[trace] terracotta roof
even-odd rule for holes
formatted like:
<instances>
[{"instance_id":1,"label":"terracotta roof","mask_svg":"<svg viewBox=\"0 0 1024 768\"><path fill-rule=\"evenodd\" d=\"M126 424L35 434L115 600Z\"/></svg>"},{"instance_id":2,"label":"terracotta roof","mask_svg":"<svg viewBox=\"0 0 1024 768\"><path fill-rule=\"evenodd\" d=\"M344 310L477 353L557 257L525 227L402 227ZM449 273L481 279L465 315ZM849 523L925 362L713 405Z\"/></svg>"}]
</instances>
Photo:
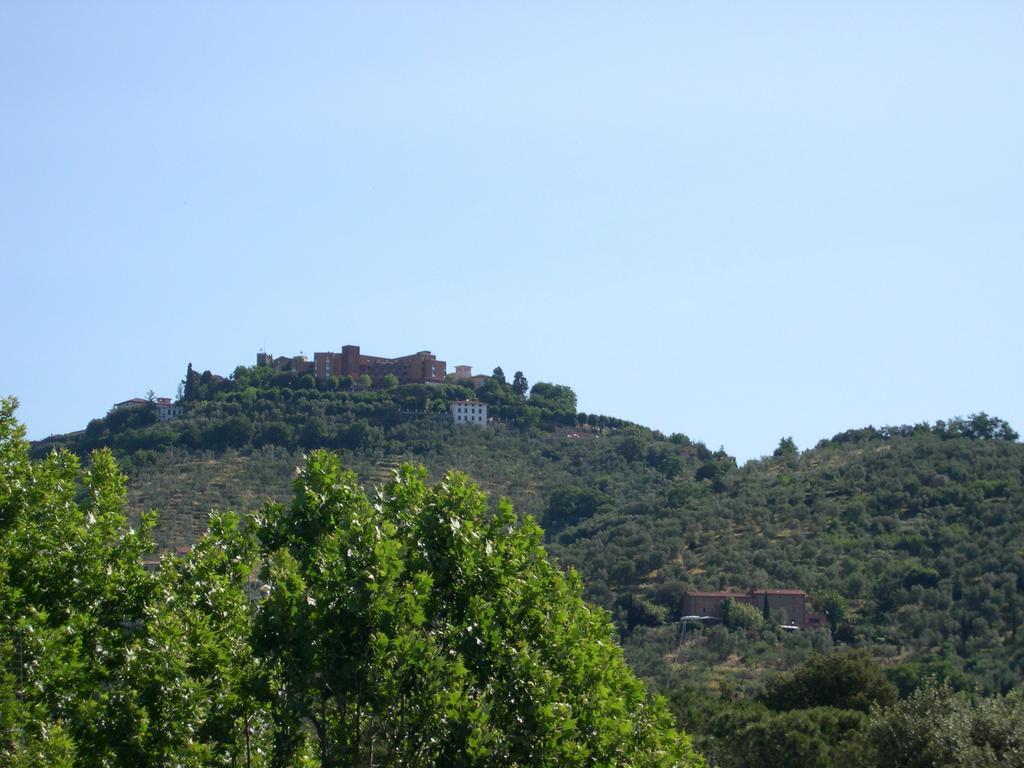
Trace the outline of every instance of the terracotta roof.
<instances>
[{"instance_id":1,"label":"terracotta roof","mask_svg":"<svg viewBox=\"0 0 1024 768\"><path fill-rule=\"evenodd\" d=\"M124 401L114 404L114 408L122 407L129 405L146 405L150 403L150 401L145 399L136 397L129 400Z\"/></svg>"},{"instance_id":2,"label":"terracotta roof","mask_svg":"<svg viewBox=\"0 0 1024 768\"><path fill-rule=\"evenodd\" d=\"M740 595L745 595L749 593L730 591L691 591L686 593L687 596L694 597L728 597Z\"/></svg>"},{"instance_id":3,"label":"terracotta roof","mask_svg":"<svg viewBox=\"0 0 1024 768\"><path fill-rule=\"evenodd\" d=\"M806 596L806 592L802 590L790 589L754 589L746 591L690 591L686 593L690 597L728 597L758 595L783 595Z\"/></svg>"}]
</instances>

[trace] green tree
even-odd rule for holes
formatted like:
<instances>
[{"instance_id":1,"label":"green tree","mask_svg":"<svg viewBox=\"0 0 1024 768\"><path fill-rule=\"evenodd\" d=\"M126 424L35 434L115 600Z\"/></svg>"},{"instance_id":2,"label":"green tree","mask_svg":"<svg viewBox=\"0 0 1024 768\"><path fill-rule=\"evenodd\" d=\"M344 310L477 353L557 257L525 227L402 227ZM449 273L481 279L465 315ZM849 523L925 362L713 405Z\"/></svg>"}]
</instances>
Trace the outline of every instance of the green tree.
<instances>
[{"instance_id":1,"label":"green tree","mask_svg":"<svg viewBox=\"0 0 1024 768\"><path fill-rule=\"evenodd\" d=\"M965 418L953 418L945 428L945 435L950 436L959 436L976 439L995 439L1013 442L1019 438L1018 433L1010 427L1008 423L999 418L990 416L983 411Z\"/></svg>"},{"instance_id":2,"label":"green tree","mask_svg":"<svg viewBox=\"0 0 1024 768\"><path fill-rule=\"evenodd\" d=\"M250 524L232 513L217 513L210 518L209 531L185 557L166 557L157 577L157 597L147 610L144 630L124 669L132 694L131 703L147 726L136 738L137 752L124 754L122 764L220 766L253 765L253 755L269 748L270 720L260 692L267 683L249 645L253 618L252 603L245 590L256 561L257 545Z\"/></svg>"},{"instance_id":3,"label":"green tree","mask_svg":"<svg viewBox=\"0 0 1024 768\"><path fill-rule=\"evenodd\" d=\"M831 632L833 636L837 633L838 625L845 619L847 612L847 603L844 597L835 590L830 590L823 595L822 606L824 611L829 620Z\"/></svg>"},{"instance_id":4,"label":"green tree","mask_svg":"<svg viewBox=\"0 0 1024 768\"><path fill-rule=\"evenodd\" d=\"M721 615L723 624L730 629L755 629L762 626L763 622L761 611L751 605L737 602L731 598L727 598L721 604Z\"/></svg>"},{"instance_id":5,"label":"green tree","mask_svg":"<svg viewBox=\"0 0 1024 768\"><path fill-rule=\"evenodd\" d=\"M1024 696L1019 689L1005 696L973 700L966 694L953 692L947 685L932 684L913 692L909 697L888 708L874 710L865 734L863 764L885 768L1024 768Z\"/></svg>"},{"instance_id":6,"label":"green tree","mask_svg":"<svg viewBox=\"0 0 1024 768\"><path fill-rule=\"evenodd\" d=\"M828 654L815 654L795 671L770 679L760 699L772 709L782 711L820 707L831 707L868 712L873 705L888 706L897 699L897 690L887 679L882 671L866 652L858 650Z\"/></svg>"},{"instance_id":7,"label":"green tree","mask_svg":"<svg viewBox=\"0 0 1024 768\"><path fill-rule=\"evenodd\" d=\"M306 749L302 722L313 723L313 744L321 765L400 764L414 766L555 765L700 765L687 740L672 730L663 702L649 699L642 684L626 669L606 615L584 605L577 576L564 577L545 557L539 528L531 522L518 523L507 502L490 514L485 494L456 473L430 488L424 470L405 466L371 505L353 474L342 471L335 456L315 451L297 482L292 506L269 505L260 530L270 591L257 616L256 649L282 683L275 701L275 719L283 726L275 749L277 765L290 765Z\"/></svg>"},{"instance_id":8,"label":"green tree","mask_svg":"<svg viewBox=\"0 0 1024 768\"><path fill-rule=\"evenodd\" d=\"M709 481L712 489L717 493L721 493L727 489L727 480L732 472L736 469L734 460L729 459L715 458L701 465L695 473L695 480L705 480Z\"/></svg>"},{"instance_id":9,"label":"green tree","mask_svg":"<svg viewBox=\"0 0 1024 768\"><path fill-rule=\"evenodd\" d=\"M152 581L141 565L142 556L150 547L148 532L154 523L153 515L143 515L141 530L129 530L124 519L125 480L108 450L94 452L88 471L82 472L77 458L66 452L54 452L40 462L29 462L23 429L13 418L16 400L0 400L0 653L9 664L16 664L17 706L13 712L20 738L0 744L0 756L13 765L115 765L122 749L138 733L138 724L126 716L124 668L152 591Z\"/></svg>"},{"instance_id":10,"label":"green tree","mask_svg":"<svg viewBox=\"0 0 1024 768\"><path fill-rule=\"evenodd\" d=\"M493 370L492 374L492 378L502 385L506 385L506 380L505 375L501 367L499 366Z\"/></svg>"},{"instance_id":11,"label":"green tree","mask_svg":"<svg viewBox=\"0 0 1024 768\"><path fill-rule=\"evenodd\" d=\"M558 531L577 524L611 507L610 499L598 491L587 488L568 488L556 491L551 496L542 521L546 529L550 532Z\"/></svg>"},{"instance_id":12,"label":"green tree","mask_svg":"<svg viewBox=\"0 0 1024 768\"><path fill-rule=\"evenodd\" d=\"M184 387L182 395L182 399L186 401L191 401L199 398L199 375L193 369L191 362L187 366L186 376L184 380Z\"/></svg>"},{"instance_id":13,"label":"green tree","mask_svg":"<svg viewBox=\"0 0 1024 768\"><path fill-rule=\"evenodd\" d=\"M521 408L521 402L512 392L510 387L494 378L487 378L475 392L475 396L493 406L500 408L516 410Z\"/></svg>"},{"instance_id":14,"label":"green tree","mask_svg":"<svg viewBox=\"0 0 1024 768\"><path fill-rule=\"evenodd\" d=\"M213 515L209 532L185 558L166 557L156 577L142 568L155 515L143 514L140 529L131 530L124 519L125 479L108 450L95 451L83 473L75 456L56 451L41 461L29 462L22 429L13 419L14 400L0 400L0 663L0 764L19 766L214 766L259 765L250 758L267 748L271 726L260 692L264 679L249 646L253 610L244 590L257 550L252 532L234 515Z\"/></svg>"},{"instance_id":15,"label":"green tree","mask_svg":"<svg viewBox=\"0 0 1024 768\"><path fill-rule=\"evenodd\" d=\"M841 766L850 750L847 740L855 739L863 727L866 716L859 712L825 707L776 713L754 710L761 716L748 720L733 734L720 733L719 744L725 744L723 765L747 768L791 768L795 766Z\"/></svg>"},{"instance_id":16,"label":"green tree","mask_svg":"<svg viewBox=\"0 0 1024 768\"><path fill-rule=\"evenodd\" d=\"M540 408L557 412L575 415L577 403L576 393L568 386L542 382L534 383L530 393L529 403Z\"/></svg>"},{"instance_id":17,"label":"green tree","mask_svg":"<svg viewBox=\"0 0 1024 768\"><path fill-rule=\"evenodd\" d=\"M775 457L786 457L795 456L798 452L797 447L792 437L784 437L780 439L778 447L774 450L773 455Z\"/></svg>"},{"instance_id":18,"label":"green tree","mask_svg":"<svg viewBox=\"0 0 1024 768\"><path fill-rule=\"evenodd\" d=\"M512 391L521 398L525 397L529 387L528 381L521 371L516 371L514 375L512 386Z\"/></svg>"}]
</instances>

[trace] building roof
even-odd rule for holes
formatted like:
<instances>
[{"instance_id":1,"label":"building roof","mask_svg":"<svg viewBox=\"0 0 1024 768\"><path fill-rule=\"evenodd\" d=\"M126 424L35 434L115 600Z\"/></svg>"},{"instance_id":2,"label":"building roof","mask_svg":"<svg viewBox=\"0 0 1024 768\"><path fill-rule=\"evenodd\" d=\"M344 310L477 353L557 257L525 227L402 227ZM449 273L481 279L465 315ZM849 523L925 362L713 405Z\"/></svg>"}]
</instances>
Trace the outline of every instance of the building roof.
<instances>
[{"instance_id":1,"label":"building roof","mask_svg":"<svg viewBox=\"0 0 1024 768\"><path fill-rule=\"evenodd\" d=\"M150 404L150 401L143 398L136 397L125 401L119 402L114 404L113 408L117 408L134 405L146 405Z\"/></svg>"},{"instance_id":2,"label":"building roof","mask_svg":"<svg viewBox=\"0 0 1024 768\"><path fill-rule=\"evenodd\" d=\"M483 401L475 400L455 400L450 402L453 405L487 405Z\"/></svg>"},{"instance_id":3,"label":"building roof","mask_svg":"<svg viewBox=\"0 0 1024 768\"><path fill-rule=\"evenodd\" d=\"M724 598L739 595L744 595L749 593L745 593L733 591L688 591L685 595L692 597L720 597Z\"/></svg>"},{"instance_id":4,"label":"building roof","mask_svg":"<svg viewBox=\"0 0 1024 768\"><path fill-rule=\"evenodd\" d=\"M753 589L745 591L688 591L686 594L691 597L719 597L724 598L740 596L761 595L767 594L772 595L806 596L806 592L802 590L790 589Z\"/></svg>"}]
</instances>

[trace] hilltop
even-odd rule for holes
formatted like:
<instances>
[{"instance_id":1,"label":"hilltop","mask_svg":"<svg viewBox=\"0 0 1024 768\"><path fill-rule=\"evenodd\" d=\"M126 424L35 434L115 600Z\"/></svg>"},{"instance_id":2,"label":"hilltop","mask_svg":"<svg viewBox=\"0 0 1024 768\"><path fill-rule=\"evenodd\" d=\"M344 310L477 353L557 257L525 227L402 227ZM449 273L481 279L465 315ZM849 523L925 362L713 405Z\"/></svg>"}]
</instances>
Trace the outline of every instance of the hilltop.
<instances>
[{"instance_id":1,"label":"hilltop","mask_svg":"<svg viewBox=\"0 0 1024 768\"><path fill-rule=\"evenodd\" d=\"M151 402L139 398L116 404L106 416L92 420L84 430L33 444L37 457L56 447L66 447L83 456L97 447L111 448L135 478L130 492L137 513L152 506L161 510L162 521L156 532L158 545L166 550L189 545L201 531L210 508L246 508L250 501L288 496L292 475L307 451L320 447L338 451L369 485L385 481L402 460L422 461L438 477L451 466L466 470L489 490L516 500L520 513L544 518L552 489L570 487L576 473L558 463L565 443L578 443L581 454L601 453L600 446L625 434L656 434L641 427L610 417L576 413L576 395L569 386L539 382L530 387L520 371L510 384L499 367L493 374L441 383L402 384L383 375L376 381L359 382L348 377L314 377L299 358L282 358L274 365L238 366L230 377L187 370L175 418L165 418L162 398ZM711 453L679 436L663 445L664 459L675 468ZM453 423L452 404L479 402L487 409L486 430Z\"/></svg>"}]
</instances>

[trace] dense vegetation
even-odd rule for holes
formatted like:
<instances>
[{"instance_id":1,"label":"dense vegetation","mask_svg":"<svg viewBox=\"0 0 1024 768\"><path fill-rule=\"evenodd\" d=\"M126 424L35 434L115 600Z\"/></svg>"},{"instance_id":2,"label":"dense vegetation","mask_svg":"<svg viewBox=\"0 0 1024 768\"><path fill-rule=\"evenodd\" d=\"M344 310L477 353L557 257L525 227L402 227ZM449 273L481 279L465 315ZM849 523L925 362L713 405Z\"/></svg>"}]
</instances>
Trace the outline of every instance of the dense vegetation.
<instances>
[{"instance_id":1,"label":"dense vegetation","mask_svg":"<svg viewBox=\"0 0 1024 768\"><path fill-rule=\"evenodd\" d=\"M114 409L103 418L94 419L73 443L79 453L102 445L127 454L176 447L194 450L250 449L269 445L295 449L327 448L352 450L367 455L394 453L412 441L415 450L425 438L429 442L435 435L428 428L425 434L416 428L447 420L451 400L478 398L488 403L491 416L524 429L576 423L576 395L569 387L539 382L526 394L524 378L520 387L492 377L478 390L459 385L399 385L394 377L380 388L335 377L319 383L313 376L268 368L239 366L230 379L205 372L199 375L189 368L183 388L183 402L189 407L187 420L159 423L155 406Z\"/></svg>"},{"instance_id":2,"label":"dense vegetation","mask_svg":"<svg viewBox=\"0 0 1024 768\"><path fill-rule=\"evenodd\" d=\"M605 613L583 604L579 581L549 564L536 525L518 522L507 502L490 511L484 494L457 473L430 487L423 470L404 465L372 501L331 453L315 451L295 483L292 504L268 503L257 515L214 514L207 532L185 557L167 555L153 574L142 567L153 517L145 515L136 531L126 526L124 478L108 450L95 451L84 475L74 455L59 451L32 463L10 400L2 400L0 415L0 764L19 766L657 766L701 765L661 700L652 699L626 666ZM251 574L259 567L264 586L254 593Z\"/></svg>"},{"instance_id":3,"label":"dense vegetation","mask_svg":"<svg viewBox=\"0 0 1024 768\"><path fill-rule=\"evenodd\" d=\"M133 515L155 506L165 519L154 532L164 548L192 542L212 509L251 509L262 497L285 498L292 469L303 464L303 450L322 445L333 448L372 485L382 486L405 459L423 463L435 480L452 467L467 472L495 497L506 496L543 526L547 551L581 574L587 598L610 610L631 666L658 690L671 694L677 713L705 750L722 765L746 765L724 734L748 728L766 735L789 722L816 744L856 735L857 755L866 755L867 724L884 721L860 709L837 724L802 707L779 710L762 697L767 682L822 657L833 661L852 648L863 651L899 692L900 703L874 702L886 715L945 696L958 726L1004 707L1020 707L1020 698L972 700L974 690L992 696L1018 689L1024 677L1024 450L1009 424L983 414L938 423L848 430L802 453L786 438L772 455L738 468L732 458L681 435L669 436L612 418L575 413L575 397L567 387L536 385L531 393L495 379L474 393L459 386L362 388L352 381L317 387L316 380L240 367L230 379L195 375L186 418L166 424L133 424L115 414L93 423L72 449L110 445L130 469ZM742 615L711 629L679 624L681 598L687 589L752 587L803 588L828 616L831 630L781 634L776 616ZM489 429L457 428L444 418L448 400L472 396L488 401L497 419ZM840 764L840 754L831 752L811 764Z\"/></svg>"},{"instance_id":4,"label":"dense vegetation","mask_svg":"<svg viewBox=\"0 0 1024 768\"><path fill-rule=\"evenodd\" d=\"M696 734L695 745L706 755L709 765L725 768L786 768L794 765L845 768L1018 768L1024 765L1024 696L1019 688L1005 696L981 697L929 680L900 700L896 688L864 651L844 651L812 656L794 672L772 676L760 694L746 698L727 691L714 695L685 688L673 691L673 702L682 721Z\"/></svg>"}]
</instances>

